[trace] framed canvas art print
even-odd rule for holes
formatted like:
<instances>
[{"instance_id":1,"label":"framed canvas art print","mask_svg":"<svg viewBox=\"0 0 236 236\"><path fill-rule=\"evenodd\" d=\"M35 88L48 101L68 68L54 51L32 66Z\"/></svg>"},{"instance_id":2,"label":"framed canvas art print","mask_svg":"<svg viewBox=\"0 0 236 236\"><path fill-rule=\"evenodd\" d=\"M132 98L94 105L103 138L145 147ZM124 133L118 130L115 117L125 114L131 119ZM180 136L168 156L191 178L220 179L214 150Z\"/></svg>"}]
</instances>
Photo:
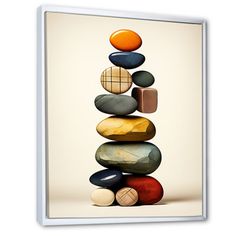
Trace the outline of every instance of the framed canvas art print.
<instances>
[{"instance_id":1,"label":"framed canvas art print","mask_svg":"<svg viewBox=\"0 0 236 236\"><path fill-rule=\"evenodd\" d=\"M37 109L37 212L38 222L43 225L103 224L114 223L184 221L205 220L207 215L206 196L206 56L206 23L204 19L154 15L137 12L129 12L53 6L40 6L38 10L38 36Z\"/></svg>"}]
</instances>

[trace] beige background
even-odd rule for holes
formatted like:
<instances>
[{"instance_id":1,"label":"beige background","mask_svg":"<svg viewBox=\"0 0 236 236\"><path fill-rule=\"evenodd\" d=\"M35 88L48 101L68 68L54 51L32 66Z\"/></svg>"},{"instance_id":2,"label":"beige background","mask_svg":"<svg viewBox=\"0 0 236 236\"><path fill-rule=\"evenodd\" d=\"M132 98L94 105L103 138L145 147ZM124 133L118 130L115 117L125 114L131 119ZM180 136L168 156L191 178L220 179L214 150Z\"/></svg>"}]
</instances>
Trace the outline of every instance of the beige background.
<instances>
[{"instance_id":1,"label":"beige background","mask_svg":"<svg viewBox=\"0 0 236 236\"><path fill-rule=\"evenodd\" d=\"M143 216L193 216L202 214L202 122L201 115L202 83L201 78L202 68L201 64L202 30L202 25L138 20L130 19L85 16L70 14L46 13L47 63L47 78L48 150L48 213L49 217ZM143 46L136 51L144 54L146 58L145 63L137 69L129 70L131 73L137 70L148 70L157 78L153 87L158 88L159 102L157 112L152 114L144 114L137 112L133 114L147 117L156 125L157 135L150 141L158 146L162 152L163 158L160 167L151 175L158 179L163 185L165 192L164 198L157 205L133 207L122 207L116 206L103 208L93 206L90 201L90 194L96 187L89 183L89 175L104 168L95 161L94 155L98 146L107 141L96 132L96 124L109 115L99 112L94 105L94 99L97 95L107 93L100 84L100 75L103 70L112 65L107 56L116 50L109 44L109 37L112 32L122 28L127 28L135 31L143 38ZM130 89L126 94L130 95Z\"/></svg>"}]
</instances>

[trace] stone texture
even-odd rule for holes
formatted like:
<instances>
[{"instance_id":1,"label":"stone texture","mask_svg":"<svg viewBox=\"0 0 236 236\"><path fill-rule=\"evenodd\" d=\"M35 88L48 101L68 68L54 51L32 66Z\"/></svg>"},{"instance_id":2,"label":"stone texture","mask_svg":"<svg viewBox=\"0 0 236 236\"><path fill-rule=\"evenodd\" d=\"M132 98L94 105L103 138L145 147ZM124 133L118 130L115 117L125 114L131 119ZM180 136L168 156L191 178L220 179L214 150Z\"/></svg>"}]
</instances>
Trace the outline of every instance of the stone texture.
<instances>
[{"instance_id":1,"label":"stone texture","mask_svg":"<svg viewBox=\"0 0 236 236\"><path fill-rule=\"evenodd\" d=\"M97 109L102 112L109 114L122 115L127 115L133 113L137 108L137 102L133 97L125 95L124 95L104 94L103 95L99 95L96 97L94 102Z\"/></svg>"},{"instance_id":2,"label":"stone texture","mask_svg":"<svg viewBox=\"0 0 236 236\"><path fill-rule=\"evenodd\" d=\"M125 68L126 69L133 69L138 67L144 63L145 59L144 55L140 54L141 53L131 52L114 52L109 55L109 59L114 65Z\"/></svg>"},{"instance_id":3,"label":"stone texture","mask_svg":"<svg viewBox=\"0 0 236 236\"><path fill-rule=\"evenodd\" d=\"M135 205L138 200L138 194L136 190L132 188L129 187L125 187L121 189L116 193L116 201L117 201L119 205L124 206L130 206Z\"/></svg>"},{"instance_id":4,"label":"stone texture","mask_svg":"<svg viewBox=\"0 0 236 236\"><path fill-rule=\"evenodd\" d=\"M117 170L105 169L106 170L102 170L95 173L89 179L92 184L103 187L114 187L121 183L122 177L122 172L121 172Z\"/></svg>"},{"instance_id":5,"label":"stone texture","mask_svg":"<svg viewBox=\"0 0 236 236\"><path fill-rule=\"evenodd\" d=\"M111 34L110 39L110 43L117 49L123 51L132 51L138 49L142 44L142 40L140 36L135 32L131 30L125 29L120 29L122 30L118 30Z\"/></svg>"},{"instance_id":6,"label":"stone texture","mask_svg":"<svg viewBox=\"0 0 236 236\"><path fill-rule=\"evenodd\" d=\"M99 188L99 189L94 190L91 195L91 199L94 204L98 206L109 206L113 203L115 199L115 195L111 190L103 188Z\"/></svg>"},{"instance_id":7,"label":"stone texture","mask_svg":"<svg viewBox=\"0 0 236 236\"><path fill-rule=\"evenodd\" d=\"M132 77L133 83L137 85L138 86L144 87L148 87L152 85L154 83L155 79L154 77L150 72L141 70L142 71L137 71L132 74Z\"/></svg>"},{"instance_id":8,"label":"stone texture","mask_svg":"<svg viewBox=\"0 0 236 236\"><path fill-rule=\"evenodd\" d=\"M150 176L140 176L130 175L126 175L122 178L124 179L123 185L127 187L130 187L136 190L138 193L139 198L138 201L139 204L153 204L159 202L162 198L164 193L162 185L154 178Z\"/></svg>"},{"instance_id":9,"label":"stone texture","mask_svg":"<svg viewBox=\"0 0 236 236\"><path fill-rule=\"evenodd\" d=\"M154 124L149 120L147 118L135 116L113 116L105 119L98 124L96 128L98 133L102 136L111 140L122 141L145 141L150 139L154 137L156 132L156 130Z\"/></svg>"},{"instance_id":10,"label":"stone texture","mask_svg":"<svg viewBox=\"0 0 236 236\"><path fill-rule=\"evenodd\" d=\"M115 169L119 170L123 172L137 174L149 174L155 171L159 166L161 162L161 153L159 149L153 144L146 142L135 142L131 143L123 142L108 142L101 145L97 150L95 156L97 162L101 165L107 168Z\"/></svg>"},{"instance_id":11,"label":"stone texture","mask_svg":"<svg viewBox=\"0 0 236 236\"><path fill-rule=\"evenodd\" d=\"M131 76L127 70L123 68L114 66L106 69L102 72L100 80L101 80L101 84L105 90L106 90L111 93L116 94L120 94L125 92L129 90L132 85L132 80Z\"/></svg>"},{"instance_id":12,"label":"stone texture","mask_svg":"<svg viewBox=\"0 0 236 236\"><path fill-rule=\"evenodd\" d=\"M143 113L152 113L156 111L157 110L158 96L157 90L153 88L139 88L135 87L132 91L132 95L136 100L138 102L138 106L137 110Z\"/></svg>"}]
</instances>

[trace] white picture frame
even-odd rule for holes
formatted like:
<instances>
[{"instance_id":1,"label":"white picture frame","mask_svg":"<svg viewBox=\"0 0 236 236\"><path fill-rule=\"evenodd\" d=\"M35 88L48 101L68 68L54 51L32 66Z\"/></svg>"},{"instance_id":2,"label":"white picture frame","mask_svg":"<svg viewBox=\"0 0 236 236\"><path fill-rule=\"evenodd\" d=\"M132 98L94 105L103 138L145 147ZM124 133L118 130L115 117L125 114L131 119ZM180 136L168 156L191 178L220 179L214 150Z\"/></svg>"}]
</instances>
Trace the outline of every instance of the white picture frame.
<instances>
[{"instance_id":1,"label":"white picture frame","mask_svg":"<svg viewBox=\"0 0 236 236\"><path fill-rule=\"evenodd\" d=\"M207 39L206 35L207 31L205 19L199 18L190 18L186 17L162 15L137 12L106 10L59 6L43 5L38 8L37 13L37 220L40 224L45 226L54 225L70 225L93 224L127 223L150 222L192 221L199 221L207 219L207 126L207 99L206 90L207 62L206 47ZM102 16L122 18L137 19L156 21L163 21L177 23L202 24L202 125L202 196L202 215L194 216L182 216L144 217L140 216L134 217L79 217L49 218L47 215L47 187L46 183L47 179L47 146L45 138L47 134L46 113L46 96L45 77L46 73L45 58L45 49L46 45L45 38L45 12L50 12L87 15Z\"/></svg>"}]
</instances>

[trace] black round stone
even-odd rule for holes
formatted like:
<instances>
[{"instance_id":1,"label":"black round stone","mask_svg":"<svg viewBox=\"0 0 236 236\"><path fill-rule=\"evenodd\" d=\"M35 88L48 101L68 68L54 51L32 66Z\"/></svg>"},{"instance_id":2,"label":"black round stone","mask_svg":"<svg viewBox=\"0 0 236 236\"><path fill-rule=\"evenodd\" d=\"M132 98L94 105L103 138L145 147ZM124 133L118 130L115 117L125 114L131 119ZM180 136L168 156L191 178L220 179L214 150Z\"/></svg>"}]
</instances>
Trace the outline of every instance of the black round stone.
<instances>
[{"instance_id":1,"label":"black round stone","mask_svg":"<svg viewBox=\"0 0 236 236\"><path fill-rule=\"evenodd\" d=\"M155 81L154 77L151 73L147 71L141 70L142 71L137 71L132 74L132 77L133 83L137 85L138 86L143 87L147 87L151 86L154 82Z\"/></svg>"}]
</instances>

